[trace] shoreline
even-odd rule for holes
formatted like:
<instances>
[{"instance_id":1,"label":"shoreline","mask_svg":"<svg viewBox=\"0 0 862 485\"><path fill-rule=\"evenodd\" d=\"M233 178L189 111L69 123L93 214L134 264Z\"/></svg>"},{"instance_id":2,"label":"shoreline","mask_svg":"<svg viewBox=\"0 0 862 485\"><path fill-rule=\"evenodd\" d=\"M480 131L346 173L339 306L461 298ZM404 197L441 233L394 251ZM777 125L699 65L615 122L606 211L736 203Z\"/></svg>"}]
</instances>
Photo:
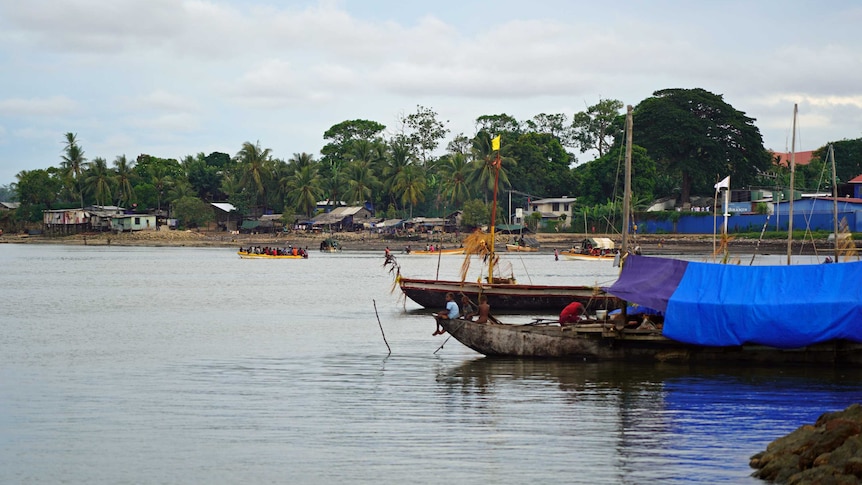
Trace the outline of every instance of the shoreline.
<instances>
[{"instance_id":1,"label":"shoreline","mask_svg":"<svg viewBox=\"0 0 862 485\"><path fill-rule=\"evenodd\" d=\"M220 232L176 231L159 231L152 230L129 233L85 233L65 236L27 235L17 235L7 234L0 237L0 243L21 244L51 244L113 246L234 248L253 246L265 246L284 247L296 245L315 253L324 239L333 237L341 243L345 251L384 251L386 247L398 254L408 245L415 249L430 244L441 244L440 236L418 235L411 238L386 238L382 235L365 233L324 233L232 234ZM681 235L677 234L649 234L632 236L629 245L640 245L644 254L651 255L682 254L713 254L714 244L720 244L712 235L700 234ZM765 240L743 239L735 238L730 243L730 252L749 254L756 252L764 254L787 253L787 240ZM538 233L530 235L540 244L539 253L553 254L554 250L565 250L581 242L585 235L572 233ZM793 254L815 255L834 252L832 244L824 240L792 241ZM442 239L443 247L454 247L460 244L463 235L445 234ZM608 237L620 245L620 235L596 234L591 237ZM501 234L496 237L499 244L503 244L512 237Z\"/></svg>"}]
</instances>

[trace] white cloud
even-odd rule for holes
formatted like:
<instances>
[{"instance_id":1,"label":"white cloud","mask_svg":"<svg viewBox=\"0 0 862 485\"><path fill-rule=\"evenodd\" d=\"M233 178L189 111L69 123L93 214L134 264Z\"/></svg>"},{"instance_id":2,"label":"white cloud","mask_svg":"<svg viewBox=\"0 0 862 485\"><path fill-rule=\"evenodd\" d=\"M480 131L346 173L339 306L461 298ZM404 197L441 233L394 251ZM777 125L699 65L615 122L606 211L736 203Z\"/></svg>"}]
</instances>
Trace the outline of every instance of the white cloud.
<instances>
[{"instance_id":1,"label":"white cloud","mask_svg":"<svg viewBox=\"0 0 862 485\"><path fill-rule=\"evenodd\" d=\"M5 117L10 116L39 117L66 115L78 109L79 103L65 96L54 96L46 98L31 98L27 99L17 98L13 98L0 100L0 115Z\"/></svg>"}]
</instances>

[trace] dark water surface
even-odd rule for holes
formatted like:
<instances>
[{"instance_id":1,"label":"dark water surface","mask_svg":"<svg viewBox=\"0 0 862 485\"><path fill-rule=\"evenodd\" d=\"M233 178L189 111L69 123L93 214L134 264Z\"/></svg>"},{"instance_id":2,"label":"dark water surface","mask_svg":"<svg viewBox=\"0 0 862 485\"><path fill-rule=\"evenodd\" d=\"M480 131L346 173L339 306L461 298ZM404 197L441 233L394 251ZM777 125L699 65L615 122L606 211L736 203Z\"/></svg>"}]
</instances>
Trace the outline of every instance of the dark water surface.
<instances>
[{"instance_id":1,"label":"dark water surface","mask_svg":"<svg viewBox=\"0 0 862 485\"><path fill-rule=\"evenodd\" d=\"M482 358L453 340L431 336L434 325L430 312L400 298L378 252L316 253L304 261L241 260L229 249L4 245L0 254L0 483L449 483L453 484L530 483L637 484L646 483L754 483L747 461L771 441L829 412L862 401L862 373L845 369L756 369L733 367L641 366ZM609 284L616 274L609 264L554 260L550 254L533 254L512 258L512 269L522 282L544 283ZM398 256L405 275L432 278L438 270L438 259L425 256ZM439 260L441 277L454 277L463 259L451 256ZM393 351L388 356L380 324Z\"/></svg>"}]
</instances>

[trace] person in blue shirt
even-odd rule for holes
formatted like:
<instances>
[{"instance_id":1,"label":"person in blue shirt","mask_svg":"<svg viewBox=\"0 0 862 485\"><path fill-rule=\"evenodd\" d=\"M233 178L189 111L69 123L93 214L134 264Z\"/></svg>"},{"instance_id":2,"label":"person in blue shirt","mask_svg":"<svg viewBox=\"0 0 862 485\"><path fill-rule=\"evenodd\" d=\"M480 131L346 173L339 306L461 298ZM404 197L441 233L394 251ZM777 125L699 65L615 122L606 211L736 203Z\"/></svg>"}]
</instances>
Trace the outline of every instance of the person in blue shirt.
<instances>
[{"instance_id":1,"label":"person in blue shirt","mask_svg":"<svg viewBox=\"0 0 862 485\"><path fill-rule=\"evenodd\" d=\"M458 305L455 301L454 296L452 292L448 292L445 297L446 299L446 308L438 313L438 318L443 319L457 319L460 314L460 311ZM440 325L438 319L437 324L437 330L431 335L434 336L445 333L445 330Z\"/></svg>"}]
</instances>

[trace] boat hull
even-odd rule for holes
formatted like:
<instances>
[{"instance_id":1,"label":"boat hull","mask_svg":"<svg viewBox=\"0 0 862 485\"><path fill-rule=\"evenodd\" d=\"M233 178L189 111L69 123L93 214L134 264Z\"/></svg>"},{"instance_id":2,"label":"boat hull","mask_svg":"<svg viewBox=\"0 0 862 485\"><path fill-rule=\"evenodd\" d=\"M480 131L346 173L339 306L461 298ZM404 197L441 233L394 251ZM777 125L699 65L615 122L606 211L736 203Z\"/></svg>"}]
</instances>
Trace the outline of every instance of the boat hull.
<instances>
[{"instance_id":1,"label":"boat hull","mask_svg":"<svg viewBox=\"0 0 862 485\"><path fill-rule=\"evenodd\" d=\"M241 259L307 259L307 256L293 255L272 255L241 252L236 253L239 255Z\"/></svg>"},{"instance_id":2,"label":"boat hull","mask_svg":"<svg viewBox=\"0 0 862 485\"><path fill-rule=\"evenodd\" d=\"M597 255L561 252L560 255L564 257L564 259L568 260L583 261L613 261L616 256L615 254Z\"/></svg>"},{"instance_id":3,"label":"boat hull","mask_svg":"<svg viewBox=\"0 0 862 485\"><path fill-rule=\"evenodd\" d=\"M452 248L450 249L445 249L432 251L420 250L412 250L407 254L422 255L460 255L465 254L465 248Z\"/></svg>"},{"instance_id":4,"label":"boat hull","mask_svg":"<svg viewBox=\"0 0 862 485\"><path fill-rule=\"evenodd\" d=\"M445 294L451 292L457 295L465 295L476 302L480 293L486 296L492 311L538 311L547 310L558 312L574 301L582 303L588 311L599 309L614 309L620 307L620 300L595 287L583 286L532 285L512 284L483 284L467 282L416 279L399 277L398 283L403 293L413 301L426 308L443 308L445 304Z\"/></svg>"},{"instance_id":5,"label":"boat hull","mask_svg":"<svg viewBox=\"0 0 862 485\"><path fill-rule=\"evenodd\" d=\"M512 252L538 252L539 250L538 248L529 246L523 246L512 244L507 244L506 247L507 251Z\"/></svg>"},{"instance_id":6,"label":"boat hull","mask_svg":"<svg viewBox=\"0 0 862 485\"><path fill-rule=\"evenodd\" d=\"M862 364L862 344L841 340L827 342L796 349L783 349L758 345L747 345L728 347L709 347L681 343L662 336L660 330L642 330L616 329L611 322L589 324L581 326L485 324L460 319L450 320L437 318L438 322L453 338L482 355L530 358L553 358L583 361L636 361L696 363L746 363L772 365L785 364Z\"/></svg>"}]
</instances>

